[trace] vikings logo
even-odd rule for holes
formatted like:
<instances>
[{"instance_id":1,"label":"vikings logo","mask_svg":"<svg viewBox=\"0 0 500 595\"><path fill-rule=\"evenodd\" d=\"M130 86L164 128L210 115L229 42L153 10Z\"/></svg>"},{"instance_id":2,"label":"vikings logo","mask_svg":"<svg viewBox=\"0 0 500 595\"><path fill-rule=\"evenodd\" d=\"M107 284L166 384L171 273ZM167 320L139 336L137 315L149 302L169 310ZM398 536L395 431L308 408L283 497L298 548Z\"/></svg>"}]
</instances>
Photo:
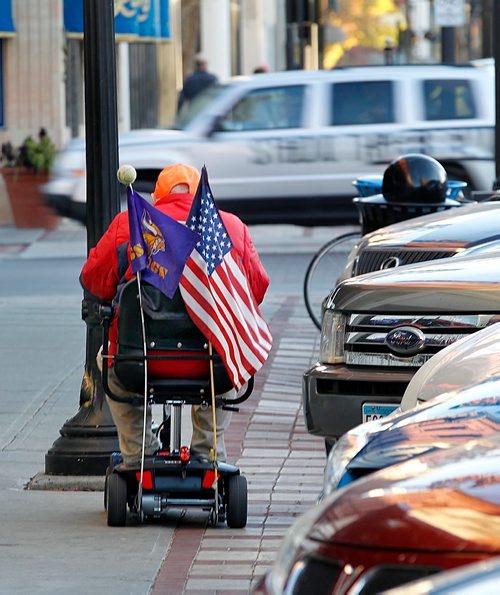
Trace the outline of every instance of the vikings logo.
<instances>
[{"instance_id":1,"label":"vikings logo","mask_svg":"<svg viewBox=\"0 0 500 595\"><path fill-rule=\"evenodd\" d=\"M161 232L157 225L154 224L148 212L144 209L142 218L143 236L148 246L148 251L151 256L157 255L160 251L165 251L165 242Z\"/></svg>"}]
</instances>

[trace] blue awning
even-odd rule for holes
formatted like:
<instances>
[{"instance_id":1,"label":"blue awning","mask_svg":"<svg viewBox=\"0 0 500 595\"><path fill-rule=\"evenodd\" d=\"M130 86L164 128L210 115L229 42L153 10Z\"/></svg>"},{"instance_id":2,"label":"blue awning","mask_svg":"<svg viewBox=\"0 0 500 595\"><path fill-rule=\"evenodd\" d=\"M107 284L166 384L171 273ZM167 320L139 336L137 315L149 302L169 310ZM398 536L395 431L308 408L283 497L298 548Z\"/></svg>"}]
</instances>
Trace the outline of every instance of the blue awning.
<instances>
[{"instance_id":1,"label":"blue awning","mask_svg":"<svg viewBox=\"0 0 500 595\"><path fill-rule=\"evenodd\" d=\"M0 3L0 37L10 37L14 35L15 31L14 24L12 16L12 9L11 0L2 0Z\"/></svg>"},{"instance_id":2,"label":"blue awning","mask_svg":"<svg viewBox=\"0 0 500 595\"><path fill-rule=\"evenodd\" d=\"M171 40L169 6L169 0L115 0L115 33L118 40L137 41L137 42ZM83 0L64 0L64 24L66 32L69 36L81 37L83 33Z\"/></svg>"}]
</instances>

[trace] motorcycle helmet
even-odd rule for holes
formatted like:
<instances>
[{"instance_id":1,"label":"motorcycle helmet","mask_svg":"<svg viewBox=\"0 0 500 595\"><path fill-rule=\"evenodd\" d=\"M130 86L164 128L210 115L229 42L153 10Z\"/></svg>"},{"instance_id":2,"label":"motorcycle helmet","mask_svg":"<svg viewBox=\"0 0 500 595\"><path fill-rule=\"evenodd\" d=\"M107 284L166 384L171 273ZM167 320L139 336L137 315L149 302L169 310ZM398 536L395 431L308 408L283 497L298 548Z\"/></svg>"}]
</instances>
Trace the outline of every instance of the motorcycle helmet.
<instances>
[{"instance_id":1,"label":"motorcycle helmet","mask_svg":"<svg viewBox=\"0 0 500 595\"><path fill-rule=\"evenodd\" d=\"M445 169L435 158L422 154L408 154L399 157L388 166L384 173L382 187L382 194L389 203L439 203L445 201L447 189L447 174Z\"/></svg>"}]
</instances>

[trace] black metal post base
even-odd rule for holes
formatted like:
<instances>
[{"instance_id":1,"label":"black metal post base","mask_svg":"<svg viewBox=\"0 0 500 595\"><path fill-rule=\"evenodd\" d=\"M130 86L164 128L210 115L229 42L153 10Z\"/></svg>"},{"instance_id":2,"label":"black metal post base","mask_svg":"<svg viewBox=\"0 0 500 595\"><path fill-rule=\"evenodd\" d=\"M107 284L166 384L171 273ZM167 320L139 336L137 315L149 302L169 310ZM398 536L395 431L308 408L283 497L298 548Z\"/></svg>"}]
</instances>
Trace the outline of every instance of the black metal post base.
<instances>
[{"instance_id":1,"label":"black metal post base","mask_svg":"<svg viewBox=\"0 0 500 595\"><path fill-rule=\"evenodd\" d=\"M119 450L116 436L72 437L66 434L61 436L53 445L45 455L45 473L51 475L80 476L105 475L111 453ZM61 433L65 430L63 426Z\"/></svg>"},{"instance_id":2,"label":"black metal post base","mask_svg":"<svg viewBox=\"0 0 500 595\"><path fill-rule=\"evenodd\" d=\"M101 441L102 452L89 452L87 447L91 446L97 448L95 441L91 444L87 440L70 439L66 436L63 436L54 443L53 448L49 450L45 456L45 472L49 475L78 476L104 476L110 460L110 453L119 450L116 439L109 438L107 445Z\"/></svg>"},{"instance_id":3,"label":"black metal post base","mask_svg":"<svg viewBox=\"0 0 500 595\"><path fill-rule=\"evenodd\" d=\"M118 138L115 55L114 0L83 0L84 32L85 113L86 133L87 199L86 207L87 237L88 250L95 246L113 218L119 211L119 191L116 173L118 166ZM86 362L80 397L79 409L75 416L66 422L60 430L60 436L46 454L46 473L62 475L101 475L105 473L110 454L118 449L117 433L105 397L96 363L96 355L102 342L102 333L98 311L99 304L86 297L82 304L82 316L87 325Z\"/></svg>"},{"instance_id":4,"label":"black metal post base","mask_svg":"<svg viewBox=\"0 0 500 595\"><path fill-rule=\"evenodd\" d=\"M60 430L61 435L47 452L45 458L45 473L57 475L105 475L111 453L119 450L116 428L111 418L110 413L105 401L101 401L104 406L98 409L94 407L82 406L74 417L66 421Z\"/></svg>"},{"instance_id":5,"label":"black metal post base","mask_svg":"<svg viewBox=\"0 0 500 595\"><path fill-rule=\"evenodd\" d=\"M82 316L87 325L86 358L85 371L81 385L79 409L73 417L66 421L59 431L60 436L45 455L45 474L70 475L104 475L111 453L119 450L117 432L106 400L96 359L97 353L102 342L102 333L99 323L98 304L84 299L82 305Z\"/></svg>"}]
</instances>

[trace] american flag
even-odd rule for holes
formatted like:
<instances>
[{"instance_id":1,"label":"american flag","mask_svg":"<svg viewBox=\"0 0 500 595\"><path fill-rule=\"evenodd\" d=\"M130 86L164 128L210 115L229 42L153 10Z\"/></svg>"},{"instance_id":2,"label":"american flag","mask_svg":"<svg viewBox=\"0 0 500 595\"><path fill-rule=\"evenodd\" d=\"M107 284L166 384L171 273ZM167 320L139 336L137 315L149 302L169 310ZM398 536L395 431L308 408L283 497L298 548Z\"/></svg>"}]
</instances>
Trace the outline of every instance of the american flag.
<instances>
[{"instance_id":1,"label":"american flag","mask_svg":"<svg viewBox=\"0 0 500 595\"><path fill-rule=\"evenodd\" d=\"M272 346L272 337L268 327L259 310L251 291L245 274L238 262L231 240L214 203L205 167L203 167L200 181L186 225L201 236L186 265L180 283L181 293L188 312L194 322L212 344L223 360L234 386L238 389L261 368L267 358Z\"/></svg>"}]
</instances>

